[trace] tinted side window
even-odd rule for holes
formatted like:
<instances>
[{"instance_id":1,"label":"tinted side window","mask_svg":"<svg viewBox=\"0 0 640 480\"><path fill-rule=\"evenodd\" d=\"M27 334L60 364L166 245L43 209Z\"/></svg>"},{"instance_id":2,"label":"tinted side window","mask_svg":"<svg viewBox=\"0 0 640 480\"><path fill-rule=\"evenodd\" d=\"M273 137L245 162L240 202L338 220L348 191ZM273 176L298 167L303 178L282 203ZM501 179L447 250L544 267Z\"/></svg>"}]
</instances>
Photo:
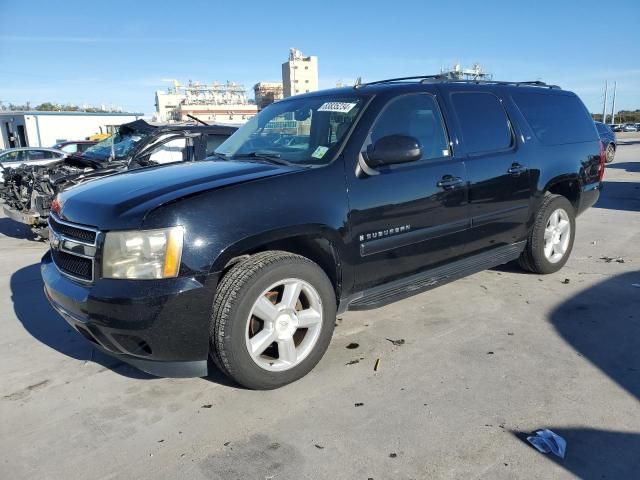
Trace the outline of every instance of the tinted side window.
<instances>
[{"instance_id":1,"label":"tinted side window","mask_svg":"<svg viewBox=\"0 0 640 480\"><path fill-rule=\"evenodd\" d=\"M597 140L596 132L593 121L580 100L574 95L524 92L517 92L512 95L515 102L541 143L551 145L583 142Z\"/></svg>"},{"instance_id":2,"label":"tinted side window","mask_svg":"<svg viewBox=\"0 0 640 480\"><path fill-rule=\"evenodd\" d=\"M206 136L206 157L214 154L215 149L219 147L228 137L221 135L210 134Z\"/></svg>"},{"instance_id":3,"label":"tinted side window","mask_svg":"<svg viewBox=\"0 0 640 480\"><path fill-rule=\"evenodd\" d=\"M610 128L606 125L599 123L597 123L595 124L597 129L600 134L611 134L612 132Z\"/></svg>"},{"instance_id":4,"label":"tinted side window","mask_svg":"<svg viewBox=\"0 0 640 480\"><path fill-rule=\"evenodd\" d=\"M494 94L482 92L452 93L452 102L458 118L466 151L470 154L474 154L508 149L512 143L512 135L509 121L503 106Z\"/></svg>"},{"instance_id":5,"label":"tinted side window","mask_svg":"<svg viewBox=\"0 0 640 480\"><path fill-rule=\"evenodd\" d=\"M423 154L421 159L431 159L444 157L449 155L448 143L438 107L431 95L425 94L413 94L398 97L390 102L376 122L371 132L371 140L373 144L382 137L394 134L412 136L419 141Z\"/></svg>"},{"instance_id":6,"label":"tinted side window","mask_svg":"<svg viewBox=\"0 0 640 480\"><path fill-rule=\"evenodd\" d=\"M41 160L54 158L53 152L40 150L30 150L32 151L27 151L28 159L31 160Z\"/></svg>"},{"instance_id":7,"label":"tinted side window","mask_svg":"<svg viewBox=\"0 0 640 480\"><path fill-rule=\"evenodd\" d=\"M61 150L67 153L76 153L78 150L78 144L67 144L61 148Z\"/></svg>"},{"instance_id":8,"label":"tinted side window","mask_svg":"<svg viewBox=\"0 0 640 480\"><path fill-rule=\"evenodd\" d=\"M22 160L23 155L23 151L10 151L0 157L0 162L16 162Z\"/></svg>"}]
</instances>

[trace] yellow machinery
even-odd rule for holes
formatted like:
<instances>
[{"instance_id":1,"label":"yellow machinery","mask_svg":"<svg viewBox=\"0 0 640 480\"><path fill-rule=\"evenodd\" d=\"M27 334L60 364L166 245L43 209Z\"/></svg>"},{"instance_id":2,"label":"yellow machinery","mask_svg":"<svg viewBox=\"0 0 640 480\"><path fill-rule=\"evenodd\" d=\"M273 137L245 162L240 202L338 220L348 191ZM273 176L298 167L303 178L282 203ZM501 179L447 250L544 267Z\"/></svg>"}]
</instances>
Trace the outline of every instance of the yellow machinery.
<instances>
[{"instance_id":1,"label":"yellow machinery","mask_svg":"<svg viewBox=\"0 0 640 480\"><path fill-rule=\"evenodd\" d=\"M104 140L110 137L113 133L117 131L118 126L114 125L108 125L103 128L99 126L100 132L92 135L86 138L86 140L99 142Z\"/></svg>"}]
</instances>

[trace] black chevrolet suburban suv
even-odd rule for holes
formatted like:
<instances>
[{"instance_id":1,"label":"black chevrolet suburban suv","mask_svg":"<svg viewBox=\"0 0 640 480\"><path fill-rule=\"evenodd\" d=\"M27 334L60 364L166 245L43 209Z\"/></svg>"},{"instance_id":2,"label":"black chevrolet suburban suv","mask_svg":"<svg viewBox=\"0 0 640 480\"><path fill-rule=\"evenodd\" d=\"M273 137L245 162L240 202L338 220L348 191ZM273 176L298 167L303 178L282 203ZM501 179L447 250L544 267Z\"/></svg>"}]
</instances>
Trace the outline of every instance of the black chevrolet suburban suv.
<instances>
[{"instance_id":1,"label":"black chevrolet suburban suv","mask_svg":"<svg viewBox=\"0 0 640 480\"><path fill-rule=\"evenodd\" d=\"M70 325L99 348L143 370L160 376L205 376L209 359L244 387L272 389L301 378L317 364L329 345L337 311L372 309L485 269L516 260L527 271L543 274L558 271L568 260L575 237L575 217L597 201L604 171L604 152L589 114L576 94L539 82L458 81L428 76L388 80L295 96L270 105L245 124L205 161L159 166L121 173L68 189L57 197L49 222L51 249L43 258L41 268L48 300Z\"/></svg>"}]
</instances>

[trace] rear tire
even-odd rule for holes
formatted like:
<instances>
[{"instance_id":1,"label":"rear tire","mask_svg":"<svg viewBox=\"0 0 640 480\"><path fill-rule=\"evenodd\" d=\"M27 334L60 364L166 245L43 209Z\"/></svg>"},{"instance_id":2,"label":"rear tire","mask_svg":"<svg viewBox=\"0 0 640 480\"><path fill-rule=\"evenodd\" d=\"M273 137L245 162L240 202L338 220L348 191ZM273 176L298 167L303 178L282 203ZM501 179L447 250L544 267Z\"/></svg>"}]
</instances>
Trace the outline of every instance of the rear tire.
<instances>
[{"instance_id":1,"label":"rear tire","mask_svg":"<svg viewBox=\"0 0 640 480\"><path fill-rule=\"evenodd\" d=\"M564 197L560 195L546 194L535 218L534 224L529 234L525 248L519 259L519 265L524 269L533 273L544 274L555 273L563 267L569 258L573 246L575 235L575 213L572 204Z\"/></svg>"},{"instance_id":2,"label":"rear tire","mask_svg":"<svg viewBox=\"0 0 640 480\"><path fill-rule=\"evenodd\" d=\"M616 150L614 144L610 143L609 143L606 148L605 153L605 163L609 163L613 162L615 156L615 152Z\"/></svg>"},{"instance_id":3,"label":"rear tire","mask_svg":"<svg viewBox=\"0 0 640 480\"><path fill-rule=\"evenodd\" d=\"M334 328L336 312L336 302L334 289L328 277L320 267L305 257L281 251L269 251L256 254L234 265L223 277L218 287L214 303L210 328L211 355L218 368L246 388L264 390L277 388L298 380L312 370L322 357L330 342Z\"/></svg>"}]
</instances>

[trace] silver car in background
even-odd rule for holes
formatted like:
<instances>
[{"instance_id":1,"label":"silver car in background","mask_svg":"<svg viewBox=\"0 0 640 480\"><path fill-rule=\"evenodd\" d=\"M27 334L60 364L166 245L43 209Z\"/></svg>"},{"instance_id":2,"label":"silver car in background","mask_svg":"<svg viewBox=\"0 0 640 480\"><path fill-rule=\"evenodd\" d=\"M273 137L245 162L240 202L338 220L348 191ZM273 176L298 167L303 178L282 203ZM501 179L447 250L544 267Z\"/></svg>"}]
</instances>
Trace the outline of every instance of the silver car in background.
<instances>
[{"instance_id":1,"label":"silver car in background","mask_svg":"<svg viewBox=\"0 0 640 480\"><path fill-rule=\"evenodd\" d=\"M44 165L61 160L67 156L68 154L60 150L52 148L32 147L21 147L8 149L0 152L0 183L4 182L3 173L4 169L17 167L23 164L34 165Z\"/></svg>"}]
</instances>

